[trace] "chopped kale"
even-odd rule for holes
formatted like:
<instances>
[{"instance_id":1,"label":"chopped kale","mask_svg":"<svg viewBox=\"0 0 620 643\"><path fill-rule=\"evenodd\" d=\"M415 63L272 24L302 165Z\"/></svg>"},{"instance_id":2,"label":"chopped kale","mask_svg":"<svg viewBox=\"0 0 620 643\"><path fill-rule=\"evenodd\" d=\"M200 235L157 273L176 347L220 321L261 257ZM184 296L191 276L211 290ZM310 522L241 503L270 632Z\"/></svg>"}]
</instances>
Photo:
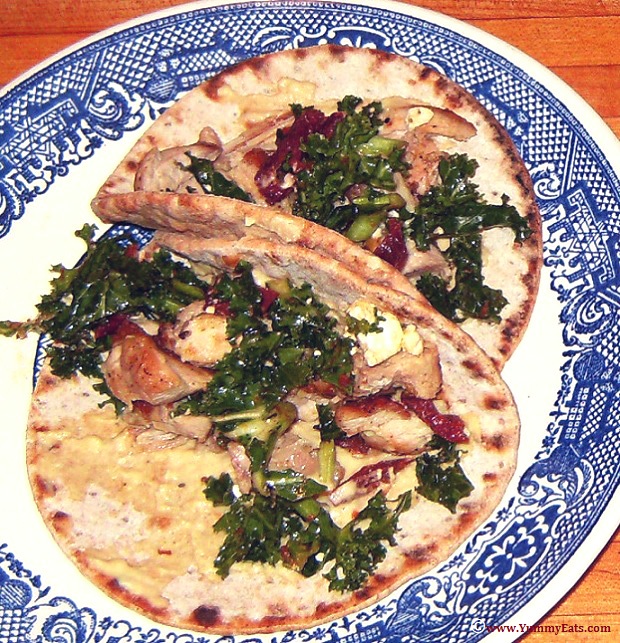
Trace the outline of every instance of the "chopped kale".
<instances>
[{"instance_id":1,"label":"chopped kale","mask_svg":"<svg viewBox=\"0 0 620 643\"><path fill-rule=\"evenodd\" d=\"M188 153L190 164L186 169L191 172L206 194L211 194L217 196L223 196L243 201L249 202L253 201L252 197L234 182L225 177L222 173L215 170L213 162L210 159L200 158Z\"/></svg>"},{"instance_id":2,"label":"chopped kale","mask_svg":"<svg viewBox=\"0 0 620 643\"><path fill-rule=\"evenodd\" d=\"M96 227L87 225L75 234L87 244L87 252L74 268L66 268L60 265L52 267L58 276L51 281L51 292L41 298L36 319L21 324L8 322L2 324L6 334L23 334L31 332L45 333L53 342L48 349L53 373L63 377L69 377L78 371L90 377L100 377L101 354L110 348L109 334L101 330L112 323L116 316L141 314L150 319L159 320L173 320L181 309L193 301L204 297L207 286L185 265L172 259L167 251L157 251L151 261L143 262L138 259L137 247L128 236L107 237L94 241Z\"/></svg>"},{"instance_id":3,"label":"chopped kale","mask_svg":"<svg viewBox=\"0 0 620 643\"><path fill-rule=\"evenodd\" d=\"M477 169L477 162L463 154L456 154L440 160L439 167L440 184L431 188L420 200L414 213L401 211L401 217L406 220L406 229L419 250L425 251L440 239L448 239L449 245L443 252L445 258L454 269L454 279L451 285L445 280L431 273L423 274L417 283L418 288L438 311L448 318L458 322L468 318L475 318L497 322L504 307L508 303L501 291L485 285L482 270L482 231L497 227L509 227L514 233L516 242L523 242L531 233L527 222L504 196L501 205L492 205L485 202L476 185L471 181Z\"/></svg>"},{"instance_id":4,"label":"chopped kale","mask_svg":"<svg viewBox=\"0 0 620 643\"><path fill-rule=\"evenodd\" d=\"M464 472L460 464L460 451L457 445L435 434L428 445L429 451L422 454L416 459L416 473L419 483L416 491L421 495L448 508L450 512L455 513L458 502L472 492L473 486Z\"/></svg>"},{"instance_id":5,"label":"chopped kale","mask_svg":"<svg viewBox=\"0 0 620 643\"><path fill-rule=\"evenodd\" d=\"M226 577L235 563L246 561L266 563L272 565L282 563L308 577L320 572L329 580L330 589L343 592L360 589L386 555L386 544L393 545L399 517L411 505L411 492L406 492L397 499L395 509L390 509L384 495L380 493L370 499L367 506L358 515L342 528L335 524L326 509L310 494L295 501L277 494L267 496L257 493L234 495L232 479L227 473L217 478L212 477L206 480L205 497L218 506L228 506L228 511L214 524L215 531L226 535L216 558L215 566L221 576Z\"/></svg>"},{"instance_id":6,"label":"chopped kale","mask_svg":"<svg viewBox=\"0 0 620 643\"><path fill-rule=\"evenodd\" d=\"M245 288L235 288L237 279L246 280L250 267L241 265L235 276L224 278L218 287L237 312L229 321L228 328L233 348L214 367L215 374L207 389L191 396L179 406L178 412L216 416L239 412L261 407L272 408L291 391L319 379L340 388L347 388L351 378L353 341L337 332L337 320L329 315L329 309L317 299L308 285L290 287L286 293L276 298L266 311L261 311L258 299L259 290L245 282Z\"/></svg>"},{"instance_id":7,"label":"chopped kale","mask_svg":"<svg viewBox=\"0 0 620 643\"><path fill-rule=\"evenodd\" d=\"M373 102L360 107L361 101L358 97L348 96L338 103L338 111L328 116L312 107L291 106L295 121L288 131L280 131L277 138L278 148L257 176L259 182L264 175L278 177L283 185L285 177L294 177L294 184L291 188L269 185L270 195L279 200L293 192L293 213L339 232L348 233L358 242L367 239L382 222L389 210L404 205L403 199L395 192L394 173L404 170L407 166L403 159L405 142L381 136L379 131L384 122L381 116L382 108L381 103Z\"/></svg>"}]
</instances>

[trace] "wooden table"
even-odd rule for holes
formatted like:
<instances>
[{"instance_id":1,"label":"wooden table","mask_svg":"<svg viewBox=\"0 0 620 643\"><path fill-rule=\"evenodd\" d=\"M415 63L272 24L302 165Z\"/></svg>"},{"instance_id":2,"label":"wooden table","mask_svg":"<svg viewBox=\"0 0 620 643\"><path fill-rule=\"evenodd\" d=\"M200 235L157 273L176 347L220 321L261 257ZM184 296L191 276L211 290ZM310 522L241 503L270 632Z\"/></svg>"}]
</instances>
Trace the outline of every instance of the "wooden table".
<instances>
[{"instance_id":1,"label":"wooden table","mask_svg":"<svg viewBox=\"0 0 620 643\"><path fill-rule=\"evenodd\" d=\"M612 128L616 135L620 137L620 0L428 0L409 3L436 10L466 21L507 41L547 66L585 98ZM172 0L0 0L0 87L50 55L96 32L145 13L182 4ZM603 641L607 643L620 640L620 532L616 532L610 543L578 584L538 625L538 631L531 632L522 639L528 643L554 641ZM589 626L612 631L599 633L561 633L555 637L545 626L576 625L586 630Z\"/></svg>"}]
</instances>

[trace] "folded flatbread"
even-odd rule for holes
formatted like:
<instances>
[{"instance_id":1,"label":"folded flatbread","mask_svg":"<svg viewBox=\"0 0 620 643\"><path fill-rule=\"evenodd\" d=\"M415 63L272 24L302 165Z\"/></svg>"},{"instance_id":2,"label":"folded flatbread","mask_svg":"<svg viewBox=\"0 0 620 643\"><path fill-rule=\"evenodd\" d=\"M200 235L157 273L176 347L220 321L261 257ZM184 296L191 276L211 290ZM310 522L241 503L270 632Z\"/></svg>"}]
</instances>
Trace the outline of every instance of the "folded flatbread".
<instances>
[{"instance_id":1,"label":"folded flatbread","mask_svg":"<svg viewBox=\"0 0 620 643\"><path fill-rule=\"evenodd\" d=\"M315 498L339 525L353 519L379 489L391 502L410 491L411 507L400 514L393 543L366 582L354 590L335 591L322 571L306 578L285 555L273 565L248 559L235 563L224 577L213 565L226 534L213 528L228 509L204 499L205 478L228 473L235 482L237 495L253 485L242 440L214 428L219 420L198 415L173 418L164 412L178 397L206 386L200 377L212 369L198 365L201 359L212 359L216 347L233 350L219 335L214 320L231 315L229 308L211 300L188 305L172 322L132 319L118 325L104 368L110 389L127 404L120 416L86 376L57 377L46 363L36 386L28 429L28 469L37 504L54 537L80 570L109 596L156 621L172 626L212 633L248 633L311 627L368 605L447 558L487 518L501 500L515 467L520 424L512 396L490 359L471 338L425 303L397 291L371 284L335 260L300 246L258 238L224 239L174 232L157 233L145 261L159 248L166 248L188 263L211 284L247 265L261 288L276 298L288 296L289 288L308 286L341 322L351 316L384 324L380 332L364 325L351 332L355 346L355 389L343 390L312 385L289 393L285 401L296 409L292 423L280 437L268 465L275 471L294 470L312 478L312 460L320 446L315 403L330 405L348 438L335 444L337 474ZM418 459L432 454L433 420L416 409L414 400L433 405L436 417L461 420L460 467L471 485L452 506L443 505L422 489ZM267 499L276 495L277 482L261 488ZM439 498L446 490L439 485L434 492Z\"/></svg>"},{"instance_id":2,"label":"folded flatbread","mask_svg":"<svg viewBox=\"0 0 620 643\"><path fill-rule=\"evenodd\" d=\"M335 112L338 101L347 96L357 96L365 103L381 101L387 116L381 135L405 140L410 168L397 188L411 207L437 182L438 159L460 153L478 162L475 182L487 203L499 206L505 196L529 227L530 236L517 243L512 229L494 226L482 232L482 269L486 286L500 290L507 301L498 322L470 316L460 324L501 367L516 348L527 326L537 293L542 259L540 221L530 177L517 150L504 128L478 100L450 79L432 69L402 57L379 51L327 45L265 55L233 66L187 93L152 124L101 188L92 205L98 216L108 222L129 221L170 231L197 226L204 230L215 225L218 235L228 239L257 236L288 243L298 243L346 263L370 280L419 297L415 282L426 270L451 280L450 269L439 253L440 240L422 253L409 240L407 264L396 268L376 256L376 237L359 244L339 233L293 214L290 197L273 203L255 184L266 152L273 153L277 132L292 127L291 105L314 106L328 114ZM213 159L215 164L253 197L253 204L224 196L205 195L186 170L188 156ZM185 198L175 197L174 192L184 193Z\"/></svg>"}]
</instances>

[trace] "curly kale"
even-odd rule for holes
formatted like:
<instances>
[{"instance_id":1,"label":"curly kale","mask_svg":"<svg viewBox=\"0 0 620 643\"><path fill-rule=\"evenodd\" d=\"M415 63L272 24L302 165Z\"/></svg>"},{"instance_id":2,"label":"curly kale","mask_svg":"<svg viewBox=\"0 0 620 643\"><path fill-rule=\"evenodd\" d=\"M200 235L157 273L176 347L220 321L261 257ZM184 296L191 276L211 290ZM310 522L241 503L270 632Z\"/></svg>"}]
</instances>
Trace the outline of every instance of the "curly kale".
<instances>
[{"instance_id":1,"label":"curly kale","mask_svg":"<svg viewBox=\"0 0 620 643\"><path fill-rule=\"evenodd\" d=\"M446 280L430 273L423 274L417 283L418 288L438 311L453 321L462 321L467 318L475 318L498 322L503 309L508 302L500 290L486 286L482 272L482 231L497 227L508 227L514 232L516 242L521 243L532 234L527 222L509 202L507 197L502 198L502 204L492 205L485 201L476 184L471 181L479 164L464 154L455 154L440 160L439 167L440 184L433 187L421 197L414 213L401 211L401 218L406 219L406 229L419 250L424 251L441 239L449 240L448 248L442 253L454 270L454 282L451 286Z\"/></svg>"},{"instance_id":2,"label":"curly kale","mask_svg":"<svg viewBox=\"0 0 620 643\"><path fill-rule=\"evenodd\" d=\"M411 492L402 493L391 510L384 495L379 493L370 499L366 507L353 519L343 527L336 525L325 508L313 497L312 490L294 500L278 492L268 495L253 493L234 496L232 479L226 473L218 478L210 477L205 482L205 497L217 506L226 506L229 510L214 524L215 531L226 535L215 561L219 575L226 577L235 563L246 561L266 563L272 565L282 563L308 577L323 572L331 590L343 592L356 590L363 586L387 553L386 545L394 545L399 516L411 506Z\"/></svg>"},{"instance_id":3,"label":"curly kale","mask_svg":"<svg viewBox=\"0 0 620 643\"><path fill-rule=\"evenodd\" d=\"M194 177L206 194L211 194L217 196L223 196L243 201L249 202L253 201L252 197L238 185L216 170L212 161L204 158L200 158L188 153L190 164L186 168Z\"/></svg>"},{"instance_id":4,"label":"curly kale","mask_svg":"<svg viewBox=\"0 0 620 643\"><path fill-rule=\"evenodd\" d=\"M368 238L384 220L389 210L404 205L404 201L395 191L394 174L408 167L403 159L405 145L403 141L380 136L379 131L384 122L381 116L382 106L378 101L360 107L361 99L348 95L337 106L338 111L328 116L311 107L291 106L296 123L286 132L279 132L277 157L283 160L277 169L278 176L294 176L293 214L346 234L358 241ZM355 187L355 194L348 198L348 191ZM289 193L281 190L281 197Z\"/></svg>"},{"instance_id":5,"label":"curly kale","mask_svg":"<svg viewBox=\"0 0 620 643\"><path fill-rule=\"evenodd\" d=\"M347 389L349 385L353 366L351 352L354 341L342 335L336 330L337 320L329 315L329 309L318 300L309 285L290 287L273 301L266 310L261 310L262 291L253 283L249 265L240 263L236 275L224 276L216 287L222 298L229 302L231 314L228 323L228 334L233 347L214 367L214 376L207 389L191 396L179 406L177 412L221 416L262 408L271 409L290 392L316 379L320 379L337 387Z\"/></svg>"},{"instance_id":6,"label":"curly kale","mask_svg":"<svg viewBox=\"0 0 620 643\"><path fill-rule=\"evenodd\" d=\"M418 457L416 461L416 473L419 483L416 491L423 496L446 507L450 512L455 513L458 502L473 491L473 486L460 465L460 458L461 452L456 444L434 434L428 446L429 450Z\"/></svg>"},{"instance_id":7,"label":"curly kale","mask_svg":"<svg viewBox=\"0 0 620 643\"><path fill-rule=\"evenodd\" d=\"M203 298L208 285L197 277L187 266L172 259L168 252L161 250L155 253L151 261L139 261L137 246L129 236L107 237L95 241L96 226L86 225L75 234L87 244L87 252L73 269L58 265L51 268L58 274L51 282L51 291L40 299L37 318L23 323L5 322L0 323L0 333L7 335L23 335L30 332L44 333L52 342L48 349L53 373L66 378L79 371L90 377L100 377L101 354L110 348L108 334L104 330L119 315L141 315L154 320L173 320L181 309L193 301Z\"/></svg>"}]
</instances>

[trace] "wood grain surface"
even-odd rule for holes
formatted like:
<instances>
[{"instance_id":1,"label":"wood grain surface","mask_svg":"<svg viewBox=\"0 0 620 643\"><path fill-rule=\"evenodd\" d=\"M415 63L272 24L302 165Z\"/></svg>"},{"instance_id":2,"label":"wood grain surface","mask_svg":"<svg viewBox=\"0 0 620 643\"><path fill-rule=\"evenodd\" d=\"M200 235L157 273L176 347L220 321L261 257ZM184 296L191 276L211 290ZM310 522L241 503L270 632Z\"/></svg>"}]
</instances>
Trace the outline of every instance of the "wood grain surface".
<instances>
[{"instance_id":1,"label":"wood grain surface","mask_svg":"<svg viewBox=\"0 0 620 643\"><path fill-rule=\"evenodd\" d=\"M549 68L582 96L600 115L616 135L620 137L620 0L419 0L406 2L431 9L462 20L490 33L513 45ZM50 56L98 32L148 13L182 4L174 0L0 0L0 86L9 83ZM519 640L529 643L546 643L550 641L602 641L610 643L620 640L620 531L616 533L583 577L540 622L522 624L532 629Z\"/></svg>"}]
</instances>

